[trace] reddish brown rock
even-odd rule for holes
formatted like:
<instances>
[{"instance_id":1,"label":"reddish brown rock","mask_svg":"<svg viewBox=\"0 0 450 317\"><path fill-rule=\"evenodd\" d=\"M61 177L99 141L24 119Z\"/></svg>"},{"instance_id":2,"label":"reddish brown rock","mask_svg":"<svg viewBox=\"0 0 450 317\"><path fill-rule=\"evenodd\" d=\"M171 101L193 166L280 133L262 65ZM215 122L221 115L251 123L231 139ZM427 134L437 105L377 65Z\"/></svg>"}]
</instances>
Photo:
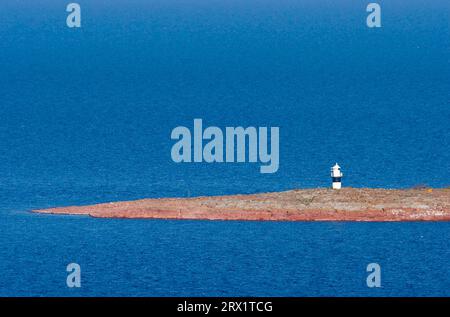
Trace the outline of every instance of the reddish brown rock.
<instances>
[{"instance_id":1,"label":"reddish brown rock","mask_svg":"<svg viewBox=\"0 0 450 317\"><path fill-rule=\"evenodd\" d=\"M39 210L33 211L41 213L89 215L93 217L112 218L143 218L176 219L235 220L307 221L450 221L450 189L418 189L398 190L345 188L341 190L321 189L309 189L247 195L216 196L187 198L166 198L106 203L88 206L64 207Z\"/></svg>"}]
</instances>

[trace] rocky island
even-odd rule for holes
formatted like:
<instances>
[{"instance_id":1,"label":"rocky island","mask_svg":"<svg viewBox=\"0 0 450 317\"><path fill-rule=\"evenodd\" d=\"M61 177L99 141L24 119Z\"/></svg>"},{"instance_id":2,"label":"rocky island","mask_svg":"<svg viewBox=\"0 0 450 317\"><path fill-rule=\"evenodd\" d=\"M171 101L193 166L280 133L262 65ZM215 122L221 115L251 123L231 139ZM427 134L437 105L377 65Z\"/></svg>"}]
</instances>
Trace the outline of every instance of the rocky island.
<instances>
[{"instance_id":1,"label":"rocky island","mask_svg":"<svg viewBox=\"0 0 450 317\"><path fill-rule=\"evenodd\" d=\"M145 199L133 201L115 202L84 206L63 207L37 210L33 212L52 214L88 215L93 217L110 218L182 219L223 220L285 221L450 221L450 189L406 189L402 190L355 188L345 188L340 190L326 189L306 189L245 195L209 196L189 198L173 198Z\"/></svg>"}]
</instances>

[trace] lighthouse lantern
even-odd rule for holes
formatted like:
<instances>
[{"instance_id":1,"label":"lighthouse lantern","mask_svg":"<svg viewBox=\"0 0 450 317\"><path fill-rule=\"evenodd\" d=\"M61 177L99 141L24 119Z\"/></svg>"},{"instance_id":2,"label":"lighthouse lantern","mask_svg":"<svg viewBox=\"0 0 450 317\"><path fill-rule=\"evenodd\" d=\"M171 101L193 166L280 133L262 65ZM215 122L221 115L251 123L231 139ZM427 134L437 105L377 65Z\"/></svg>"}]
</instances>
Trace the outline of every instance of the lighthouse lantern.
<instances>
[{"instance_id":1,"label":"lighthouse lantern","mask_svg":"<svg viewBox=\"0 0 450 317\"><path fill-rule=\"evenodd\" d=\"M332 187L334 189L341 189L341 179L343 176L343 174L340 169L340 166L336 163L331 169Z\"/></svg>"}]
</instances>

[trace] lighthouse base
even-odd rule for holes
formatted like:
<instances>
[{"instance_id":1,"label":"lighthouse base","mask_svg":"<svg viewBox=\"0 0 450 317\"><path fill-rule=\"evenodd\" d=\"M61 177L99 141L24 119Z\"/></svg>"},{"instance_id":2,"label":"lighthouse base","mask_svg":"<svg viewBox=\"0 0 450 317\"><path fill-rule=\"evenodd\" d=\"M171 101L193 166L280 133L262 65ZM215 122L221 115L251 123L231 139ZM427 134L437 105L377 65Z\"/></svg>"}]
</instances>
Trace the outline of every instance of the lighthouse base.
<instances>
[{"instance_id":1,"label":"lighthouse base","mask_svg":"<svg viewBox=\"0 0 450 317\"><path fill-rule=\"evenodd\" d=\"M335 189L341 189L341 182L333 182L332 184L332 188Z\"/></svg>"}]
</instances>

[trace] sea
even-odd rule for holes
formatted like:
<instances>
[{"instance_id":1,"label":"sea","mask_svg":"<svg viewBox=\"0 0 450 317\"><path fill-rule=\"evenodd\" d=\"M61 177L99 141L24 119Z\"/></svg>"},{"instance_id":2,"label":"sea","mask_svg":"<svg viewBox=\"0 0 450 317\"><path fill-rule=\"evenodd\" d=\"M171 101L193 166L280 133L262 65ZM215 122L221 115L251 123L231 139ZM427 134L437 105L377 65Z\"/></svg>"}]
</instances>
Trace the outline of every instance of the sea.
<instances>
[{"instance_id":1,"label":"sea","mask_svg":"<svg viewBox=\"0 0 450 317\"><path fill-rule=\"evenodd\" d=\"M381 27L368 28L367 21L366 1L292 0L114 0L80 0L81 28L69 28L66 24L68 1L56 0L23 1L1 0L0 5L0 296L450 296L450 222L359 223L355 222L271 222L111 219L31 213L35 209L147 198L257 193L302 188L331 187L330 169L337 161L344 172L343 187L366 187L377 188L448 187L450 183L450 34L448 1L376 1L381 6ZM203 119L203 126L279 127L279 170L273 174L260 174L260 163L175 163L171 157L171 131L178 126L192 127L195 118ZM67 287L67 267L72 262L81 267L81 287ZM368 264L379 264L381 287L368 287Z\"/></svg>"}]
</instances>

